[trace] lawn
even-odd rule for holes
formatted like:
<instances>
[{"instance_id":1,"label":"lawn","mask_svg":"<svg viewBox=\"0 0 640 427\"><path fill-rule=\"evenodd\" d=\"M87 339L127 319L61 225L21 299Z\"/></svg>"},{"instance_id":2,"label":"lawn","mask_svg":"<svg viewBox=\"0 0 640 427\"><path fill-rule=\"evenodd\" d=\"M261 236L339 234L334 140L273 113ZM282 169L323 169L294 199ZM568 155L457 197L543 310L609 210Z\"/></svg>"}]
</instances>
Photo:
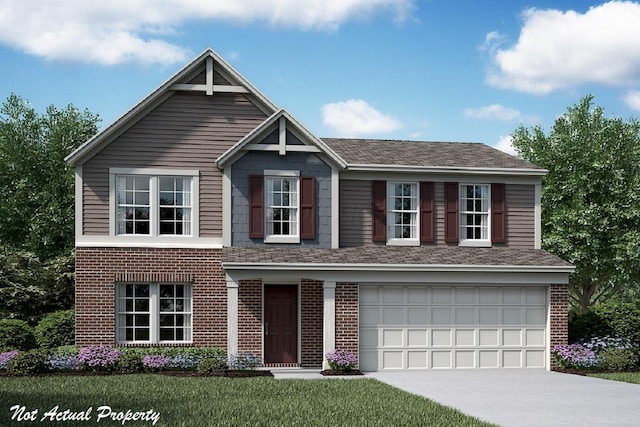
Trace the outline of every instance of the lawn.
<instances>
[{"instance_id":1,"label":"lawn","mask_svg":"<svg viewBox=\"0 0 640 427\"><path fill-rule=\"evenodd\" d=\"M629 383L640 384L640 372L619 372L617 373L597 373L589 374L589 376L618 381L627 382Z\"/></svg>"},{"instance_id":2,"label":"lawn","mask_svg":"<svg viewBox=\"0 0 640 427\"><path fill-rule=\"evenodd\" d=\"M147 417L151 418L151 410L160 414L156 426L321 426L403 426L426 425L449 426L490 426L479 420L420 397L399 390L372 379L320 379L316 380L259 378L220 378L176 377L146 374L140 375L22 377L0 377L0 426L52 425L79 426L96 424L99 415L107 415L109 411L101 406L109 406L114 416L131 410L130 416L137 415L141 419L128 421L106 418L99 419L99 425L112 426L141 426L152 425L152 421L143 421ZM11 420L16 411L9 409L15 405L26 406L24 414L37 409L34 422ZM67 408L71 411L66 417L82 417L75 421L63 421ZM59 421L49 412L58 405ZM47 412L44 422L39 422Z\"/></svg>"}]
</instances>

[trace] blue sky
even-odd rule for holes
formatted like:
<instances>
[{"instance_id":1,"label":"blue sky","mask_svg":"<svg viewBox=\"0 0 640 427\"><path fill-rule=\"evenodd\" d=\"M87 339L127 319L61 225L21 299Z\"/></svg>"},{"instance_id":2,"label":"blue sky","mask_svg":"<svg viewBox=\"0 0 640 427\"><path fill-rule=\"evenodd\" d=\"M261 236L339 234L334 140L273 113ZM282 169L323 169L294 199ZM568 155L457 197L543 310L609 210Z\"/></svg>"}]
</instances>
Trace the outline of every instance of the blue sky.
<instances>
[{"instance_id":1,"label":"blue sky","mask_svg":"<svg viewBox=\"0 0 640 427\"><path fill-rule=\"evenodd\" d=\"M104 128L209 46L217 52L277 105L285 108L319 137L350 137L479 142L509 150L508 135L521 124L529 127L540 124L547 131L558 116L588 93L595 96L594 103L605 108L606 114L626 119L640 116L640 2L547 1L353 0L219 0L211 3L183 0L155 0L91 2L84 0L0 0L0 100L5 100L12 92L23 97L42 113L48 105L63 107L69 104L99 114Z\"/></svg>"}]
</instances>

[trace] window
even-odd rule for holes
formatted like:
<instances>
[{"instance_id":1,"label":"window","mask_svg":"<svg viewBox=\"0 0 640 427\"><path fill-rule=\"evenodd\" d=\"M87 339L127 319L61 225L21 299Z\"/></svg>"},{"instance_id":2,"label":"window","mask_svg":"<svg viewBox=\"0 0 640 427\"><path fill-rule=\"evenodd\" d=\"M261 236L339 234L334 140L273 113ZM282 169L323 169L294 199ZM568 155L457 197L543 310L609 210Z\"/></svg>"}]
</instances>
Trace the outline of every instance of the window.
<instances>
[{"instance_id":1,"label":"window","mask_svg":"<svg viewBox=\"0 0 640 427\"><path fill-rule=\"evenodd\" d=\"M158 236L171 235L190 236L193 232L192 228L193 220L192 198L193 177L128 175L116 175L116 214L115 235L137 235Z\"/></svg>"},{"instance_id":2,"label":"window","mask_svg":"<svg viewBox=\"0 0 640 427\"><path fill-rule=\"evenodd\" d=\"M299 241L299 176L265 176L265 218L266 226L265 241L290 243Z\"/></svg>"},{"instance_id":3,"label":"window","mask_svg":"<svg viewBox=\"0 0 640 427\"><path fill-rule=\"evenodd\" d=\"M460 243L466 242L471 244L476 243L486 243L490 244L490 211L490 186L485 184L474 184L470 185L460 185Z\"/></svg>"},{"instance_id":4,"label":"window","mask_svg":"<svg viewBox=\"0 0 640 427\"><path fill-rule=\"evenodd\" d=\"M417 183L400 183L390 182L387 189L388 199L387 205L389 209L387 217L388 221L388 239L390 243L404 241L406 242L413 241L418 245L418 212L419 204L418 187Z\"/></svg>"},{"instance_id":5,"label":"window","mask_svg":"<svg viewBox=\"0 0 640 427\"><path fill-rule=\"evenodd\" d=\"M168 342L190 342L192 338L191 317L191 285L183 284L139 284L127 283L117 285L117 342L145 342L149 343Z\"/></svg>"}]
</instances>

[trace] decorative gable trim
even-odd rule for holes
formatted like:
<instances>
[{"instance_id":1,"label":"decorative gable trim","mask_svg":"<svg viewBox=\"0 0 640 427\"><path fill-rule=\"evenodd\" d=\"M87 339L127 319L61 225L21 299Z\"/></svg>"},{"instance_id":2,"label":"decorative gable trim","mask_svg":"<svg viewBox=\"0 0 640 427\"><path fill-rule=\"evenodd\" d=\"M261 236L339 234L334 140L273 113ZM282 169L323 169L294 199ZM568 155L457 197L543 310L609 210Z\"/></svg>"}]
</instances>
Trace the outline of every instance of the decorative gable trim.
<instances>
[{"instance_id":1,"label":"decorative gable trim","mask_svg":"<svg viewBox=\"0 0 640 427\"><path fill-rule=\"evenodd\" d=\"M206 93L212 95L216 92L246 93L253 103L267 114L273 113L278 108L239 73L209 47L202 53L112 123L65 158L66 162L71 165L81 165L145 116L150 111L168 98L177 90L202 90ZM201 86L181 83L188 80L201 70L203 65L206 67L207 83ZM233 85L213 85L213 71L214 64L218 65L220 73L234 83Z\"/></svg>"}]
</instances>

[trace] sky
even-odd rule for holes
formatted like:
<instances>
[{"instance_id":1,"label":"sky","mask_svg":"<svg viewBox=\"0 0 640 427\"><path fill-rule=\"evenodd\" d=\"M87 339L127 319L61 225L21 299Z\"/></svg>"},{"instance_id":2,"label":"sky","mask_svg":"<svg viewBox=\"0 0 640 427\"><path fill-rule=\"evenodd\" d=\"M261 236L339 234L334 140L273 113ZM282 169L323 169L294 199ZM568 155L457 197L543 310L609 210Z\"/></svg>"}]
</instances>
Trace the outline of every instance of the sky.
<instances>
[{"instance_id":1,"label":"sky","mask_svg":"<svg viewBox=\"0 0 640 427\"><path fill-rule=\"evenodd\" d=\"M209 46L275 104L286 109L316 136L467 142L480 142L513 153L509 135L520 126L541 126L547 133L557 118L590 93L594 104L603 107L606 115L626 119L640 117L640 2L604 1L435 0L111 0L107 2L79 0L0 0L0 102L15 93L43 114L49 105L63 108L70 104L101 116L101 129L114 121Z\"/></svg>"}]
</instances>

